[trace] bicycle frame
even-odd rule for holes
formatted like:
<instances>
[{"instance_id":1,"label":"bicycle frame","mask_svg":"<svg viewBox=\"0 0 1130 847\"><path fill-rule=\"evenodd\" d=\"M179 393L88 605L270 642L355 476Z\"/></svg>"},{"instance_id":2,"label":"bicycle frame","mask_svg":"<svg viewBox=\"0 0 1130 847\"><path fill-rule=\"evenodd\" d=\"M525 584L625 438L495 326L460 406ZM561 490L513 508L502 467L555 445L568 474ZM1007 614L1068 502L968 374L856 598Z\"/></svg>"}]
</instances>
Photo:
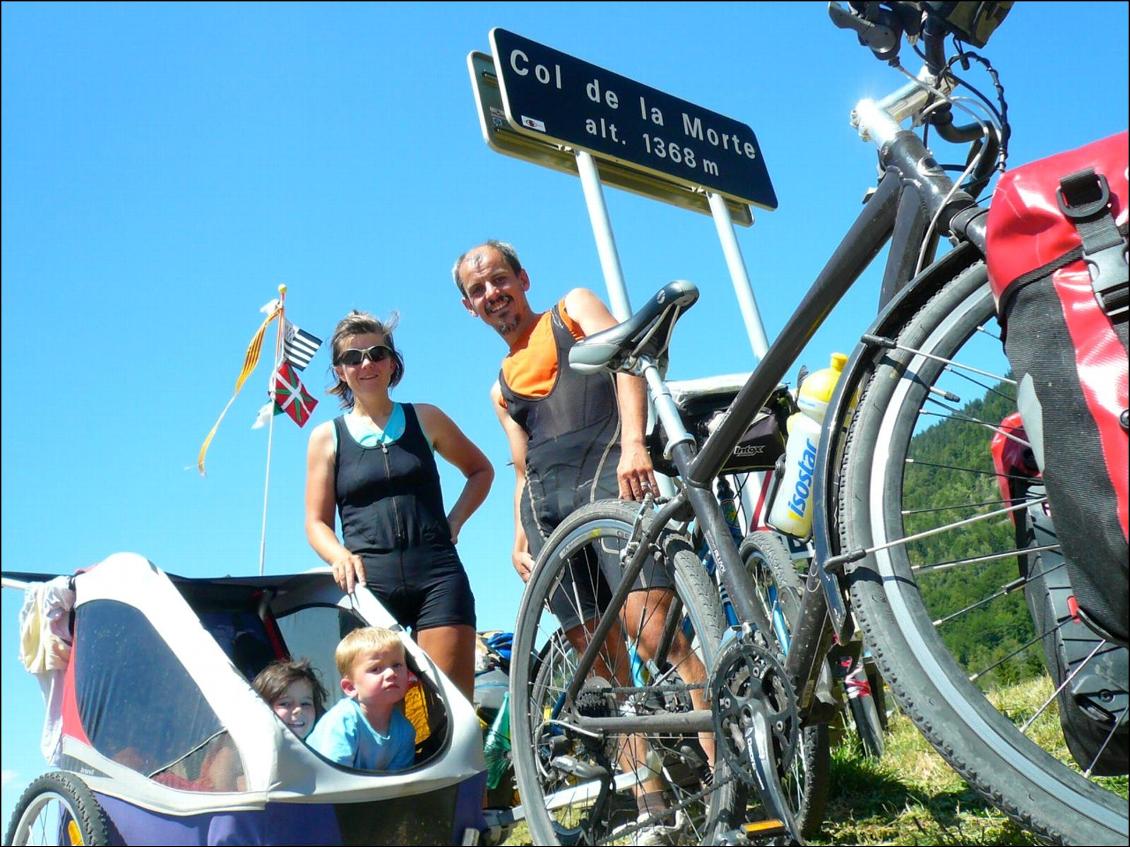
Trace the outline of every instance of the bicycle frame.
<instances>
[{"instance_id":1,"label":"bicycle frame","mask_svg":"<svg viewBox=\"0 0 1130 847\"><path fill-rule=\"evenodd\" d=\"M770 628L711 486L748 426L832 310L873 261L888 240L893 240L884 272L883 301L890 299L875 326L898 312L911 294L929 288L940 268L951 269L955 263L969 263L984 252L984 210L948 178L918 136L899 127L898 118L913 111L924 96L922 86L911 82L880 103L864 100L854 111L861 135L877 144L884 174L878 186L782 330L736 396L721 423L697 452L654 360L640 360L634 373L642 371L669 441L667 448L685 485L658 513L654 521L628 554L622 581L591 637L567 696L574 699L652 546L669 520L696 517L738 617L762 631ZM825 497L814 495L814 555L786 666L806 714L811 705L822 660L834 640L843 641L851 632L838 574L848 557L834 555ZM814 492L828 492L830 456L850 409L849 397L858 378L858 363L867 345L861 344L855 351L833 397L821 439ZM914 279L915 248L935 218L938 232L948 231L963 243ZM633 717L588 719L581 725L631 732L638 728ZM709 730L709 712L671 716L683 731Z\"/></svg>"}]
</instances>

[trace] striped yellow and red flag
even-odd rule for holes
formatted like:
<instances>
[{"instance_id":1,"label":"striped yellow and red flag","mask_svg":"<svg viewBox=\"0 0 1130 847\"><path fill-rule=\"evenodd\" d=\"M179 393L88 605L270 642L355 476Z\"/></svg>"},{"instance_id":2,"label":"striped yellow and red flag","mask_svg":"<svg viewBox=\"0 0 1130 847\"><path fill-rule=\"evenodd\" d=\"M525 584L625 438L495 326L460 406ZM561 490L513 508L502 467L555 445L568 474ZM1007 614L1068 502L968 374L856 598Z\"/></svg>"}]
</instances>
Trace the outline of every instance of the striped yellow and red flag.
<instances>
[{"instance_id":1,"label":"striped yellow and red flag","mask_svg":"<svg viewBox=\"0 0 1130 847\"><path fill-rule=\"evenodd\" d=\"M205 455L220 424L247 379L254 370L259 362L263 340L268 326L282 314L282 304L280 300L274 300L261 309L269 314L253 336L246 352L243 367L236 381L233 394L224 408L203 442L198 455L198 469L201 475L205 475Z\"/></svg>"}]
</instances>

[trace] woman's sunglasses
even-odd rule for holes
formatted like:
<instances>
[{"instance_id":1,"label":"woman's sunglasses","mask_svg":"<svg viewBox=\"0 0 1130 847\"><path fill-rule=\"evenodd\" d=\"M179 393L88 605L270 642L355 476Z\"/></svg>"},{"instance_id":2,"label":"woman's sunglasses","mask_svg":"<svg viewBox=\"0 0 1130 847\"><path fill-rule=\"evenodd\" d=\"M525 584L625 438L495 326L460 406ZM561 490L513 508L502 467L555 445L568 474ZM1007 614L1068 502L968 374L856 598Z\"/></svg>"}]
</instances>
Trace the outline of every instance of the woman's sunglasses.
<instances>
[{"instance_id":1,"label":"woman's sunglasses","mask_svg":"<svg viewBox=\"0 0 1130 847\"><path fill-rule=\"evenodd\" d=\"M338 364L353 366L359 366L367 359L377 364L393 355L391 349L383 345L375 345L366 349L349 348L342 351L337 360Z\"/></svg>"}]
</instances>

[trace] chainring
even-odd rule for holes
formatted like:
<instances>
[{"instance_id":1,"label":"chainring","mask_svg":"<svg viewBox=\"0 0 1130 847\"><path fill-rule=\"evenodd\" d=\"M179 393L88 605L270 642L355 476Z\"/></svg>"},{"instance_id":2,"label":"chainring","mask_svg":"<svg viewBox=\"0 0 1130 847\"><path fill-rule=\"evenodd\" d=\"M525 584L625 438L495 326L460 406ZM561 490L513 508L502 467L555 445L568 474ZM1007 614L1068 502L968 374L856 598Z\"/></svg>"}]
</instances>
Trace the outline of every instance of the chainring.
<instances>
[{"instance_id":1,"label":"chainring","mask_svg":"<svg viewBox=\"0 0 1130 847\"><path fill-rule=\"evenodd\" d=\"M710 681L713 709L713 719L718 748L734 774L748 785L754 785L757 778L747 745L748 732L752 727L757 703L767 712L778 774L786 771L796 751L799 732L798 701L782 665L774 652L756 643L748 635L732 639L723 646Z\"/></svg>"}]
</instances>

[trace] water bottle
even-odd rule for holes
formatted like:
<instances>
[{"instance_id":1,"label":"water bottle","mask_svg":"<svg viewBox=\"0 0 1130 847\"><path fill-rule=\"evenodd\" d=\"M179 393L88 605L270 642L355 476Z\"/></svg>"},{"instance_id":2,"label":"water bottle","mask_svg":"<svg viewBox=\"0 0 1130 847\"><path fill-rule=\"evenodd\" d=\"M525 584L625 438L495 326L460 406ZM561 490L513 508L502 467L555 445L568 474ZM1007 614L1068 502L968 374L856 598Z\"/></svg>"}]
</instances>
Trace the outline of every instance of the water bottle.
<instances>
[{"instance_id":1,"label":"water bottle","mask_svg":"<svg viewBox=\"0 0 1130 847\"><path fill-rule=\"evenodd\" d=\"M799 387L797 403L800 410L788 419L784 475L778 488L767 522L779 530L799 538L807 538L811 532L812 520L813 480L821 431L828 404L847 359L844 354L833 353L828 367L809 375Z\"/></svg>"},{"instance_id":2,"label":"water bottle","mask_svg":"<svg viewBox=\"0 0 1130 847\"><path fill-rule=\"evenodd\" d=\"M492 790L497 788L510 765L511 750L509 692L503 696L502 705L490 727L484 742L484 756L487 766L487 788Z\"/></svg>"}]
</instances>

